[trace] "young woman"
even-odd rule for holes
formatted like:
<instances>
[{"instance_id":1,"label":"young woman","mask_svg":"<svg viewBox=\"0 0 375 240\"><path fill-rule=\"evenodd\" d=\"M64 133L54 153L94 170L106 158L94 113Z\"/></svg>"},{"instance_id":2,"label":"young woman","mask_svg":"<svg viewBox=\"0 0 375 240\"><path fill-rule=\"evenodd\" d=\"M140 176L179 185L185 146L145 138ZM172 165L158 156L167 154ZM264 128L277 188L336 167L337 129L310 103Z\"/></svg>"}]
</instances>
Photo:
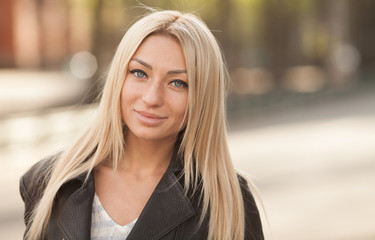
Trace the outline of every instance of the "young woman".
<instances>
[{"instance_id":1,"label":"young woman","mask_svg":"<svg viewBox=\"0 0 375 240\"><path fill-rule=\"evenodd\" d=\"M98 110L97 118L71 146L64 151L37 163L20 179L20 191L25 204L26 239L126 239L130 240L205 239L225 240L242 239L264 239L259 214L246 180L237 174L232 164L227 144L224 98L227 86L227 72L216 40L204 23L195 16L174 11L152 12L134 24L127 32L120 43L110 67Z\"/></svg>"}]
</instances>

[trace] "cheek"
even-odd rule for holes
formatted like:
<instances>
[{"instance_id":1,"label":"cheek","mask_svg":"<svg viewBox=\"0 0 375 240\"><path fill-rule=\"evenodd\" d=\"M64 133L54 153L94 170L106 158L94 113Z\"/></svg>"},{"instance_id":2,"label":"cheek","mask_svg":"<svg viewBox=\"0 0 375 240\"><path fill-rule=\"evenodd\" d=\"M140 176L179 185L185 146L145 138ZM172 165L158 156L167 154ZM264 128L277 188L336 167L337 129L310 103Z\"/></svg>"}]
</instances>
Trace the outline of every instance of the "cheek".
<instances>
[{"instance_id":1,"label":"cheek","mask_svg":"<svg viewBox=\"0 0 375 240\"><path fill-rule=\"evenodd\" d=\"M187 93L185 97L185 95L180 97L181 98L175 98L175 100L173 102L173 108L177 118L182 121L182 120L184 117L188 107L188 100ZM184 124L185 126L187 119L187 115L186 118L184 120Z\"/></svg>"}]
</instances>

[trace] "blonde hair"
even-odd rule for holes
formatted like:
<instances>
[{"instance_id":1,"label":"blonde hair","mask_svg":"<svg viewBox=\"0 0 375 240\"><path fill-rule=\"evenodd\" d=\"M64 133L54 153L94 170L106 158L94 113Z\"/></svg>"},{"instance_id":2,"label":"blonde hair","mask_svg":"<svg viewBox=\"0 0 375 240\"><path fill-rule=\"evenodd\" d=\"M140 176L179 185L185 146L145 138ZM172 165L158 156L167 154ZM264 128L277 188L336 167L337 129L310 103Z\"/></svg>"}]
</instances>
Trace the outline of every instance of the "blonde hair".
<instances>
[{"instance_id":1,"label":"blonde hair","mask_svg":"<svg viewBox=\"0 0 375 240\"><path fill-rule=\"evenodd\" d=\"M144 39L151 34L167 34L178 40L184 53L189 81L189 90L187 122L180 146L179 153L184 159L185 190L191 188L195 191L200 183L202 188L202 204L203 212L200 223L208 213L209 219L208 239L223 240L244 239L245 226L244 205L240 187L235 169L232 164L227 143L225 109L225 96L227 87L228 76L221 52L216 40L205 24L199 18L192 14L185 14L175 11L155 11L136 22L127 32L121 40L110 67L99 106L97 118L69 149L65 150L54 164L50 174L50 178L43 195L31 216L32 220L25 239L36 239L42 236L46 230L51 213L54 199L60 187L65 183L81 174L89 173L104 160L112 160L115 167L124 155L124 140L122 126L120 104L120 96L122 87L127 71L128 62Z\"/></svg>"}]
</instances>

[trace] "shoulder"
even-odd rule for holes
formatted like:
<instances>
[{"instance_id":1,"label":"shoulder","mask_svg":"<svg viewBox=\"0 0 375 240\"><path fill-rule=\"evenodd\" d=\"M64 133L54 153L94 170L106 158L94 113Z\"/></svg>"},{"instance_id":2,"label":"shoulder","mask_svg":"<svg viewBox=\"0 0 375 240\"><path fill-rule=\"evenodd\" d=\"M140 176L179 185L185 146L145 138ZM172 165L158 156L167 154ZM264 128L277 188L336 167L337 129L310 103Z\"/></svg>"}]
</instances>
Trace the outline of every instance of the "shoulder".
<instances>
[{"instance_id":1,"label":"shoulder","mask_svg":"<svg viewBox=\"0 0 375 240\"><path fill-rule=\"evenodd\" d=\"M244 202L245 214L245 239L263 240L264 239L261 221L259 211L253 194L250 189L248 180L245 177L238 174L238 178Z\"/></svg>"},{"instance_id":2,"label":"shoulder","mask_svg":"<svg viewBox=\"0 0 375 240\"><path fill-rule=\"evenodd\" d=\"M36 205L42 196L49 179L49 174L51 169L54 165L55 160L57 159L59 154L55 154L41 160L35 164L20 178L20 182L19 186L20 194L25 205L24 212L24 220L27 228L29 227L31 214Z\"/></svg>"},{"instance_id":3,"label":"shoulder","mask_svg":"<svg viewBox=\"0 0 375 240\"><path fill-rule=\"evenodd\" d=\"M32 166L20 179L20 190L21 196L24 202L34 201L40 198L44 189L48 183L49 175L54 164L60 153L56 153L45 158L39 161Z\"/></svg>"},{"instance_id":4,"label":"shoulder","mask_svg":"<svg viewBox=\"0 0 375 240\"><path fill-rule=\"evenodd\" d=\"M241 190L244 200L245 204L249 204L256 208L256 205L255 200L253 194L250 189L248 179L245 177L239 174L237 174L237 176L240 186Z\"/></svg>"}]
</instances>

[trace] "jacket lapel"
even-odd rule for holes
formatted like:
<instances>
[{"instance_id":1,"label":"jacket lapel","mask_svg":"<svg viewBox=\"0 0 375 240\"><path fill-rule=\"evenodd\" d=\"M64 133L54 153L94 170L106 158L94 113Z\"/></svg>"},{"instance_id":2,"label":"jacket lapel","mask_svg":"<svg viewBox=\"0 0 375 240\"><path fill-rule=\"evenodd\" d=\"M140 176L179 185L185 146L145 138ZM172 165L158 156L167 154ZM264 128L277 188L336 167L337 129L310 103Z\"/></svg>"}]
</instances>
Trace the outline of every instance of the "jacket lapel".
<instances>
[{"instance_id":1,"label":"jacket lapel","mask_svg":"<svg viewBox=\"0 0 375 240\"><path fill-rule=\"evenodd\" d=\"M177 156L177 151L175 150L169 166L165 173L156 187L133 228L126 240L138 240L142 239L153 240L159 239L183 222L195 214L195 211L190 201L178 180L176 176L176 172L181 172L183 168L183 164ZM55 215L57 219L56 223L67 239L90 239L92 204L95 191L94 176L92 171L85 182L86 173L69 182L69 191L62 191L55 206L56 211Z\"/></svg>"},{"instance_id":2,"label":"jacket lapel","mask_svg":"<svg viewBox=\"0 0 375 240\"><path fill-rule=\"evenodd\" d=\"M91 173L87 182L84 182L85 174L75 179L77 186L76 190L72 193L64 193L68 198L64 202L58 203L61 207L56 208L60 210L57 214L57 225L68 239L90 239L91 225L91 221L92 205L95 189L93 178L93 173ZM61 198L65 198L62 195Z\"/></svg>"},{"instance_id":3,"label":"jacket lapel","mask_svg":"<svg viewBox=\"0 0 375 240\"><path fill-rule=\"evenodd\" d=\"M143 210L141 214L129 235L127 240L136 240L143 239L154 240L159 239L190 217L195 214L194 209L172 170L171 164L155 189Z\"/></svg>"}]
</instances>

